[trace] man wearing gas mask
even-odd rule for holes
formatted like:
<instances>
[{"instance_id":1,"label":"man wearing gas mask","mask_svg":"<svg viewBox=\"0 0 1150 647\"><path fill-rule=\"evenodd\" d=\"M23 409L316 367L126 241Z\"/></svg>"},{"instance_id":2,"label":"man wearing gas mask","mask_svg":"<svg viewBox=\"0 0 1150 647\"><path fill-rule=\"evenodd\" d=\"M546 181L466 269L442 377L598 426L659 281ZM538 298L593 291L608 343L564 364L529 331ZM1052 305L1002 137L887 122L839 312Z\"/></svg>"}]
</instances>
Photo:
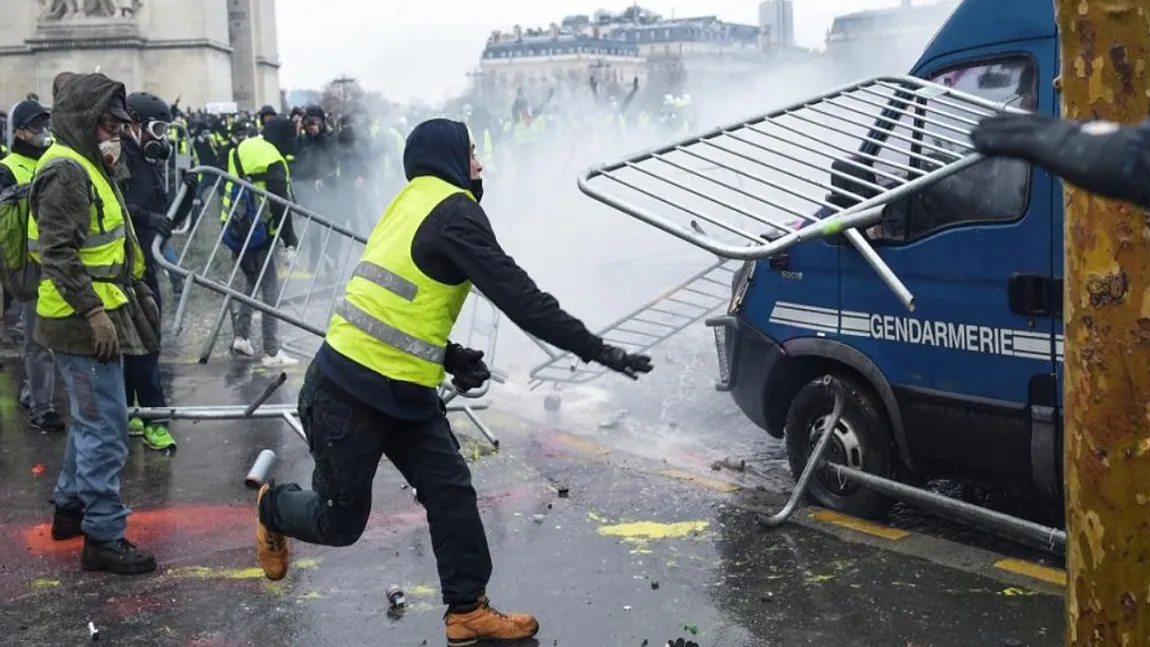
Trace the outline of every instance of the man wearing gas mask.
<instances>
[{"instance_id":1,"label":"man wearing gas mask","mask_svg":"<svg viewBox=\"0 0 1150 647\"><path fill-rule=\"evenodd\" d=\"M28 274L30 286L5 285L7 294L23 293L18 297L24 333L23 356L26 378L20 388L19 401L27 413L31 428L45 432L61 432L65 430L64 422L54 409L53 401L56 373L55 360L50 350L35 341L33 334L36 325L35 270ZM0 194L12 186L30 183L39 159L53 141L49 132L49 112L37 102L27 100L15 105L10 118L9 153L0 163Z\"/></svg>"},{"instance_id":2,"label":"man wearing gas mask","mask_svg":"<svg viewBox=\"0 0 1150 647\"><path fill-rule=\"evenodd\" d=\"M169 138L171 109L163 99L149 93L137 92L127 96L128 112L132 120L122 141L122 161L129 176L118 179L130 217L144 253L145 267L143 279L153 293L158 311L162 303L156 264L151 250L156 236L165 239L171 234L172 224L167 215L170 204L163 170L173 151ZM129 406L167 407L159 376L158 353L124 357L124 378ZM176 445L169 431L167 419L155 419L147 422L134 417L129 424L130 435L142 437L145 446L158 451L172 450ZM185 196L186 209L190 209L195 189L191 186Z\"/></svg>"}]
</instances>

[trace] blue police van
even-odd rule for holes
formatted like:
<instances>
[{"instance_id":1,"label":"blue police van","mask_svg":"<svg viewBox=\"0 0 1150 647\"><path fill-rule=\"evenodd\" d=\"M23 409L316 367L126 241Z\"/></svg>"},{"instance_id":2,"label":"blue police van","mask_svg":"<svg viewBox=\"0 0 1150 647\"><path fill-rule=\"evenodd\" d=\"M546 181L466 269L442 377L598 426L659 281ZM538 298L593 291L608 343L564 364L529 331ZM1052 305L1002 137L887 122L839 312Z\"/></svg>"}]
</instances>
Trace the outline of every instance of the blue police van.
<instances>
[{"instance_id":1,"label":"blue police van","mask_svg":"<svg viewBox=\"0 0 1150 647\"><path fill-rule=\"evenodd\" d=\"M885 206L880 223L865 232L868 243L919 299L910 313L842 235L806 242L770 258L748 262L736 273L729 315L707 322L720 328L720 389L728 391L744 413L772 436L785 439L792 471L799 476L835 398L824 376L834 376L847 385L848 399L826 459L913 484L939 477L1023 485L1057 506L1062 502L1062 457L1061 395L1063 235L1061 185L1044 171L1017 160L986 160ZM1059 54L1053 4L1048 0L965 0L954 10L911 71L910 75L999 102L1004 92L1017 94L1019 108L1058 116ZM809 494L819 505L861 516L883 516L891 502L876 492L827 475L813 479ZM879 132L899 128L888 123L874 126Z\"/></svg>"}]
</instances>

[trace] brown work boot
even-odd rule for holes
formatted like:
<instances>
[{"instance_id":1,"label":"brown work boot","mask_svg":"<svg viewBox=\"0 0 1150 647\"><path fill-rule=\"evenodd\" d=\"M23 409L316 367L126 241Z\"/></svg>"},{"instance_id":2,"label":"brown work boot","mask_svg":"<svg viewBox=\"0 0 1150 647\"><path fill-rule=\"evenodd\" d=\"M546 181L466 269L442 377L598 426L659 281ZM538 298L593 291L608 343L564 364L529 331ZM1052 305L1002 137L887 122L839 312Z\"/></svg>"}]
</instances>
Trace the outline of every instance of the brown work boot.
<instances>
[{"instance_id":1,"label":"brown work boot","mask_svg":"<svg viewBox=\"0 0 1150 647\"><path fill-rule=\"evenodd\" d=\"M526 614L504 614L491 607L487 597L483 596L473 610L465 612L453 612L449 610L445 615L446 633L449 647L464 647L477 644L481 641L503 641L529 639L535 636L539 629L539 623L534 617Z\"/></svg>"},{"instance_id":2,"label":"brown work boot","mask_svg":"<svg viewBox=\"0 0 1150 647\"><path fill-rule=\"evenodd\" d=\"M261 521L259 515L259 502L272 487L266 483L261 486L257 496L257 521L256 544L258 561L267 578L274 581L284 578L287 573L290 552L287 539L284 535L269 530Z\"/></svg>"}]
</instances>

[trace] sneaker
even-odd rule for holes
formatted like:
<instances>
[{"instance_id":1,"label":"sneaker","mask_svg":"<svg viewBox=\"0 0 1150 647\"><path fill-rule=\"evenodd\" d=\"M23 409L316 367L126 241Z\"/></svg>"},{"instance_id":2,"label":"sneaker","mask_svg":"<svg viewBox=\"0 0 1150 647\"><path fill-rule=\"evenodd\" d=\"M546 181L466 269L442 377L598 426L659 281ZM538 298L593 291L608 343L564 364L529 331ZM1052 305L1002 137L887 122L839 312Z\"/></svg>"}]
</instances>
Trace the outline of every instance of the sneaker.
<instances>
[{"instance_id":1,"label":"sneaker","mask_svg":"<svg viewBox=\"0 0 1150 647\"><path fill-rule=\"evenodd\" d=\"M259 516L260 502L265 494L271 489L271 483L265 483L260 489L257 495L257 521L256 544L258 561L267 578L274 581L283 579L287 575L290 551L287 539L284 535L269 530L262 522Z\"/></svg>"},{"instance_id":2,"label":"sneaker","mask_svg":"<svg viewBox=\"0 0 1150 647\"><path fill-rule=\"evenodd\" d=\"M504 614L491 607L487 597L483 596L473 610L462 612L449 610L445 615L446 634L449 647L464 647L477 644L481 641L499 641L522 640L534 637L539 629L539 623L534 617L526 614Z\"/></svg>"},{"instance_id":3,"label":"sneaker","mask_svg":"<svg viewBox=\"0 0 1150 647\"><path fill-rule=\"evenodd\" d=\"M260 363L265 367L287 367L294 366L299 364L299 360L288 356L283 350L279 350L276 354L265 356Z\"/></svg>"},{"instance_id":4,"label":"sneaker","mask_svg":"<svg viewBox=\"0 0 1150 647\"><path fill-rule=\"evenodd\" d=\"M126 539L121 539L109 541L97 541L86 536L81 561L82 569L89 571L105 571L122 575L142 574L155 570L157 566L155 558L151 553L138 548Z\"/></svg>"},{"instance_id":5,"label":"sneaker","mask_svg":"<svg viewBox=\"0 0 1150 647\"><path fill-rule=\"evenodd\" d=\"M242 337L236 337L233 341L231 348L232 351L238 354L249 357L254 357L255 353L254 349L249 339Z\"/></svg>"},{"instance_id":6,"label":"sneaker","mask_svg":"<svg viewBox=\"0 0 1150 647\"><path fill-rule=\"evenodd\" d=\"M163 424L153 424L145 427L143 431L143 442L145 446L151 449L159 451L175 449L176 443L167 426Z\"/></svg>"},{"instance_id":7,"label":"sneaker","mask_svg":"<svg viewBox=\"0 0 1150 647\"><path fill-rule=\"evenodd\" d=\"M50 410L38 415L33 415L29 417L29 421L32 428L49 433L57 433L65 431L66 425L60 416L54 410Z\"/></svg>"},{"instance_id":8,"label":"sneaker","mask_svg":"<svg viewBox=\"0 0 1150 647\"><path fill-rule=\"evenodd\" d=\"M129 420L129 436L136 437L143 436L145 432L146 424L142 418L134 417Z\"/></svg>"},{"instance_id":9,"label":"sneaker","mask_svg":"<svg viewBox=\"0 0 1150 647\"><path fill-rule=\"evenodd\" d=\"M64 508L56 504L51 529L51 538L56 541L62 541L81 536L82 532L81 526L84 515L84 507Z\"/></svg>"}]
</instances>

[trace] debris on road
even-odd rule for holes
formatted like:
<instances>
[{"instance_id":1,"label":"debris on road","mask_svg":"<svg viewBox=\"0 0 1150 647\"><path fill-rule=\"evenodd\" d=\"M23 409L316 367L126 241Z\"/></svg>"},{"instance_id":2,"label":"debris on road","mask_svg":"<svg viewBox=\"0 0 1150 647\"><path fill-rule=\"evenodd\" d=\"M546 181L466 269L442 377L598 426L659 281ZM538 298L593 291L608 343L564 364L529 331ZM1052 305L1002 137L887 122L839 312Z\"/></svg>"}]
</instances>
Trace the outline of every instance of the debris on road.
<instances>
[{"instance_id":1,"label":"debris on road","mask_svg":"<svg viewBox=\"0 0 1150 647\"><path fill-rule=\"evenodd\" d=\"M557 487L557 494L559 498L569 498L569 488L564 486Z\"/></svg>"},{"instance_id":2,"label":"debris on road","mask_svg":"<svg viewBox=\"0 0 1150 647\"><path fill-rule=\"evenodd\" d=\"M733 471L744 472L746 469L746 460L733 457L728 457L721 460L713 462L710 468L714 471L718 471L725 468Z\"/></svg>"},{"instance_id":3,"label":"debris on road","mask_svg":"<svg viewBox=\"0 0 1150 647\"><path fill-rule=\"evenodd\" d=\"M405 607L405 598L403 590L398 585L392 585L385 593L391 607L397 609Z\"/></svg>"},{"instance_id":4,"label":"debris on road","mask_svg":"<svg viewBox=\"0 0 1150 647\"><path fill-rule=\"evenodd\" d=\"M622 409L611 418L599 424L599 428L610 429L617 427L622 420L628 416L630 410Z\"/></svg>"},{"instance_id":5,"label":"debris on road","mask_svg":"<svg viewBox=\"0 0 1150 647\"><path fill-rule=\"evenodd\" d=\"M95 626L93 622L89 621L88 624L88 628L90 636L90 640L95 641L99 641L99 630Z\"/></svg>"}]
</instances>

